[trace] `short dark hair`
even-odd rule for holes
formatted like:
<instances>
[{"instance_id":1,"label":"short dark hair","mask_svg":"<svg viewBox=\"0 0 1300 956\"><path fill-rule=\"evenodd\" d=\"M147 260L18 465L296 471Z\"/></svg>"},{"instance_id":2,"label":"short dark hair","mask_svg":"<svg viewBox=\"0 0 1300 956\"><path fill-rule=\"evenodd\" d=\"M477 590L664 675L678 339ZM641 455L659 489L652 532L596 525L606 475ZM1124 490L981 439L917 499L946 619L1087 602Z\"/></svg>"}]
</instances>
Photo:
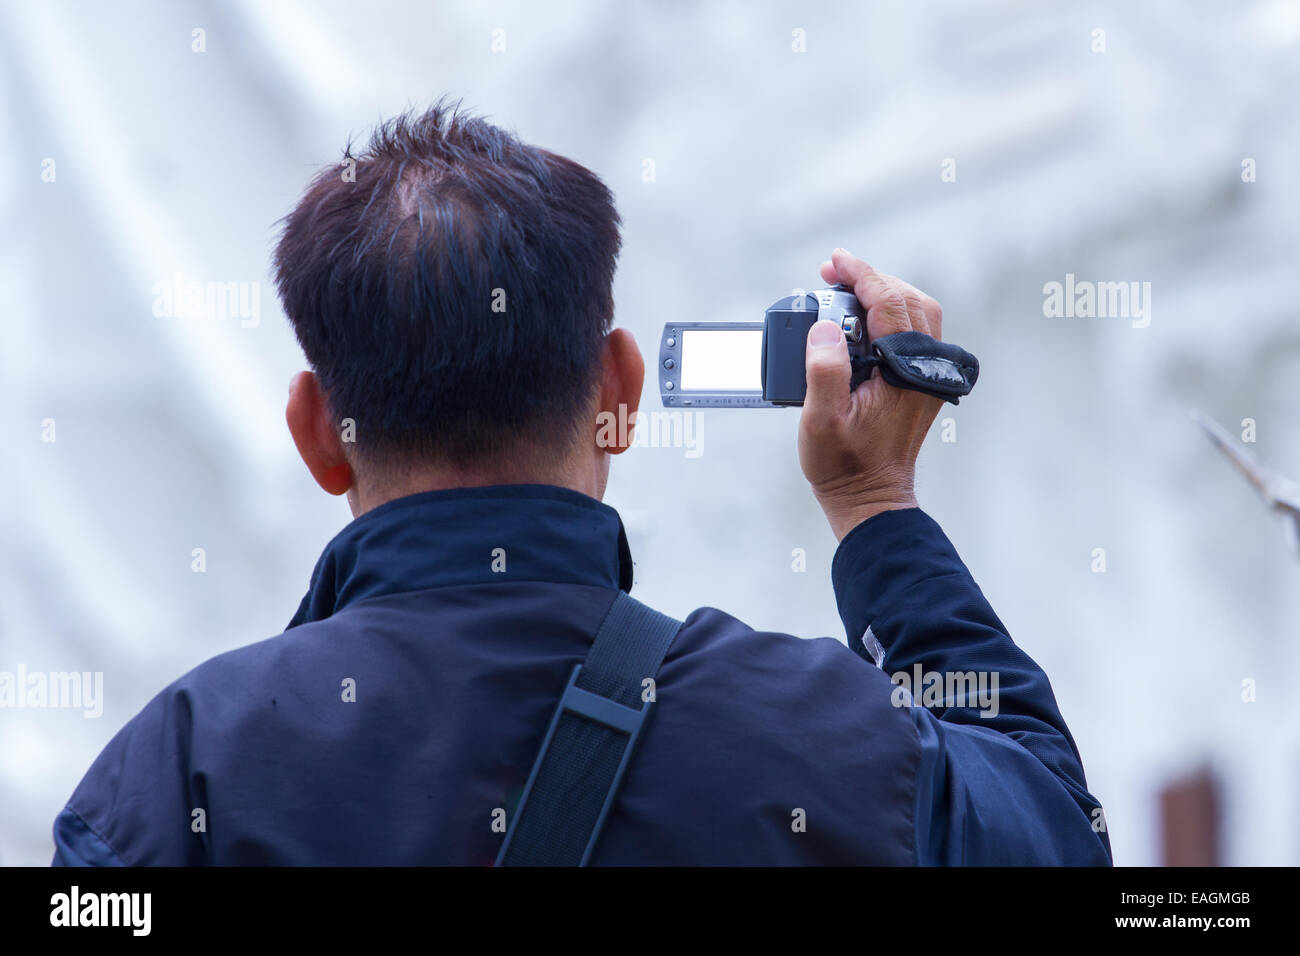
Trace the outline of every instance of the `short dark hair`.
<instances>
[{"instance_id":1,"label":"short dark hair","mask_svg":"<svg viewBox=\"0 0 1300 956\"><path fill-rule=\"evenodd\" d=\"M603 338L612 321L612 282L621 241L613 195L597 175L573 161L532 145L443 99L422 115L409 112L379 124L364 151L354 156L349 142L340 166L322 169L288 217L274 255L275 279L283 306L335 416L356 421L356 449L367 462L453 461L484 462L525 445L574 437L598 385Z\"/></svg>"}]
</instances>

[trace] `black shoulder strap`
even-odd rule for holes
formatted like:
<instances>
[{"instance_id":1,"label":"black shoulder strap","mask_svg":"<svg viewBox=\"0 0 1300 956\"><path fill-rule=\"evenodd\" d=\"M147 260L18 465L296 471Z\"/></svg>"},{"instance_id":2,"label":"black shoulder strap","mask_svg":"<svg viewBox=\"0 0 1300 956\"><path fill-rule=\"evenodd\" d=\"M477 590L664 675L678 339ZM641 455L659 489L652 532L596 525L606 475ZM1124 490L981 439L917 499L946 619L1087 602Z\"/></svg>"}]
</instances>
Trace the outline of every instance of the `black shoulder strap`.
<instances>
[{"instance_id":1,"label":"black shoulder strap","mask_svg":"<svg viewBox=\"0 0 1300 956\"><path fill-rule=\"evenodd\" d=\"M583 866L589 862L654 705L649 680L654 678L682 623L647 607L620 590L607 613L584 663L575 667L552 718L496 862L498 866Z\"/></svg>"}]
</instances>

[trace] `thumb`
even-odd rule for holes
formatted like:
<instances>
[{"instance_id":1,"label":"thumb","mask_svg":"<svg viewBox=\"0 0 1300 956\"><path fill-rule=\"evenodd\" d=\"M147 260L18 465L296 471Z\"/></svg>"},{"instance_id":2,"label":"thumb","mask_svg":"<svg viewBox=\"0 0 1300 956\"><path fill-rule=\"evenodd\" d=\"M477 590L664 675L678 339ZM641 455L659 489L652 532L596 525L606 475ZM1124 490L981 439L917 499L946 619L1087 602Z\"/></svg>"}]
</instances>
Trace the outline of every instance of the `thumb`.
<instances>
[{"instance_id":1,"label":"thumb","mask_svg":"<svg viewBox=\"0 0 1300 956\"><path fill-rule=\"evenodd\" d=\"M835 322L820 319L810 328L806 344L806 371L807 389L802 416L807 425L815 429L832 424L845 416L850 406L852 373L847 344L843 331Z\"/></svg>"}]
</instances>

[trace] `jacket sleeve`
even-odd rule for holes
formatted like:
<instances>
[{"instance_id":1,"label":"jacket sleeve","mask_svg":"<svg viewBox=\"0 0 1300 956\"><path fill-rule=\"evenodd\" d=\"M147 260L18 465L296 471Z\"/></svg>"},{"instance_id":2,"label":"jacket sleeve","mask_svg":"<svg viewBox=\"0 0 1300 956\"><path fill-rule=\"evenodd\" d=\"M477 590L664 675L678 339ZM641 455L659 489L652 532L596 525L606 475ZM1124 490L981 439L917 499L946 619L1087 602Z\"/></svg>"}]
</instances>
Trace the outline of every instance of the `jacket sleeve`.
<instances>
[{"instance_id":1,"label":"jacket sleeve","mask_svg":"<svg viewBox=\"0 0 1300 956\"><path fill-rule=\"evenodd\" d=\"M204 805L202 795L193 793L186 776L191 720L188 694L174 685L161 692L118 732L94 761L52 826L55 849L52 866L195 865L204 862L203 834L192 832L193 809Z\"/></svg>"},{"instance_id":2,"label":"jacket sleeve","mask_svg":"<svg viewBox=\"0 0 1300 956\"><path fill-rule=\"evenodd\" d=\"M55 853L50 866L75 867L103 866L110 867L126 865L119 855L86 822L75 810L65 806L56 819L53 829Z\"/></svg>"},{"instance_id":3,"label":"jacket sleeve","mask_svg":"<svg viewBox=\"0 0 1300 956\"><path fill-rule=\"evenodd\" d=\"M1012 640L939 525L918 508L884 512L862 523L843 538L832 563L832 580L850 648L884 669L894 683L894 703L909 707L922 751L917 782L916 829L918 861L927 864L1111 864L1110 846L1100 805L1087 789L1081 758L1056 703L1047 675Z\"/></svg>"}]
</instances>

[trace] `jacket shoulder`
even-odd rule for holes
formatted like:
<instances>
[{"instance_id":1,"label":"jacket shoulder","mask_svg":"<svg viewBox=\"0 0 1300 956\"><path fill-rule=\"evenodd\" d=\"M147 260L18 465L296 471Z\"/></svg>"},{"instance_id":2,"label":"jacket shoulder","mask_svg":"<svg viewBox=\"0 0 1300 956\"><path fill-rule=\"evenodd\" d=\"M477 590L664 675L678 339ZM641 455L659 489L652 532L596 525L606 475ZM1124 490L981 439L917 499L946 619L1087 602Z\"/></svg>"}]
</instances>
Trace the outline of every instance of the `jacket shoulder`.
<instances>
[{"instance_id":1,"label":"jacket shoulder","mask_svg":"<svg viewBox=\"0 0 1300 956\"><path fill-rule=\"evenodd\" d=\"M907 864L915 861L915 796L920 740L906 710L890 703L893 686L886 674L831 637L804 639L780 632L757 630L718 608L702 607L688 615L658 674L654 722L631 770L620 816L627 828L611 829L609 859L638 863L779 864ZM654 820L673 819L672 828L655 827Z\"/></svg>"}]
</instances>

